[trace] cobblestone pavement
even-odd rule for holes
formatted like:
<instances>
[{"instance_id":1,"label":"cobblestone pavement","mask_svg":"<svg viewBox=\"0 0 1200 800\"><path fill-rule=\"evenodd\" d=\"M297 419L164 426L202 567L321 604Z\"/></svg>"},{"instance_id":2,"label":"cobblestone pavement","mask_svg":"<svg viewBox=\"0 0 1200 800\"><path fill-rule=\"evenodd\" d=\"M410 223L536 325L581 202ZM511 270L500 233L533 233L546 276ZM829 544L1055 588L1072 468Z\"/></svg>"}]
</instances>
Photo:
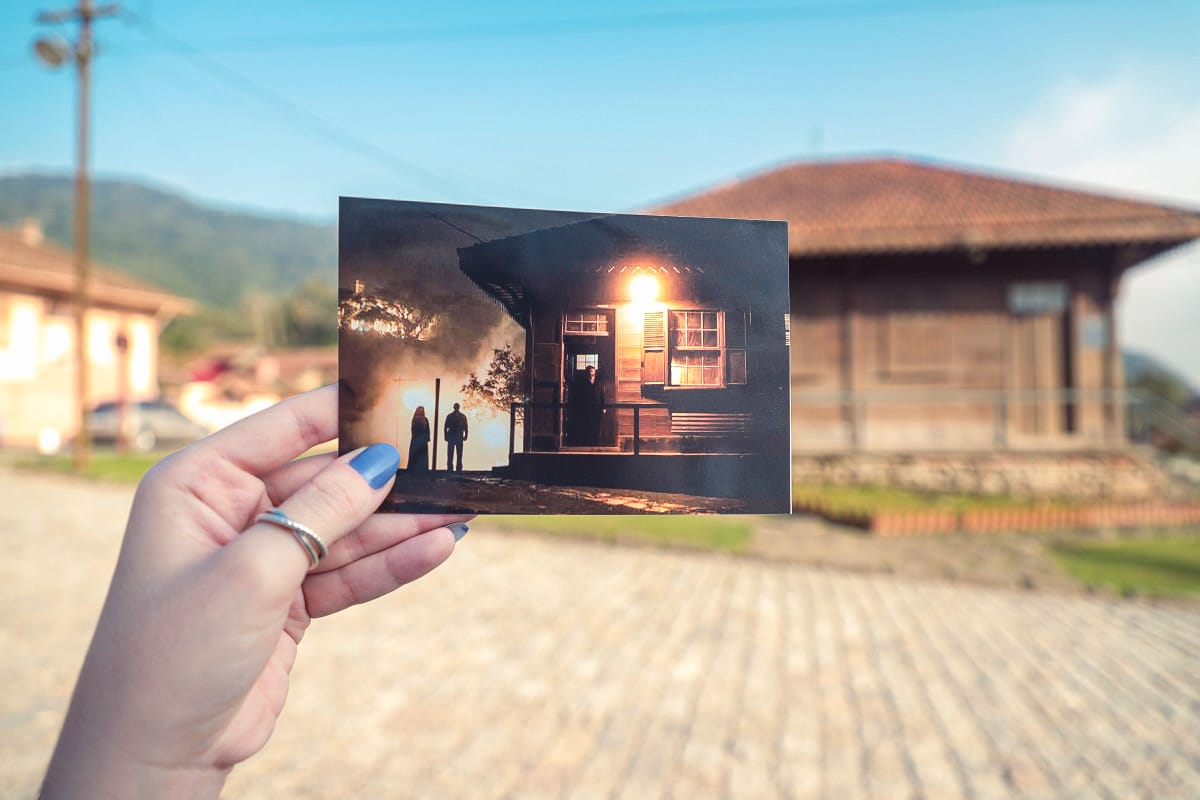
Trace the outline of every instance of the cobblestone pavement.
<instances>
[{"instance_id":1,"label":"cobblestone pavement","mask_svg":"<svg viewBox=\"0 0 1200 800\"><path fill-rule=\"evenodd\" d=\"M1200 611L1184 608L990 589L831 571L703 554L634 549L499 534L480 520L444 568L387 598L313 625L296 669L289 706L268 749L233 773L227 797L611 798L1200 797ZM0 475L0 525L6 549L0 572L4 610L0 626L0 797L33 796L111 570L131 490L4 473Z\"/></svg>"}]
</instances>

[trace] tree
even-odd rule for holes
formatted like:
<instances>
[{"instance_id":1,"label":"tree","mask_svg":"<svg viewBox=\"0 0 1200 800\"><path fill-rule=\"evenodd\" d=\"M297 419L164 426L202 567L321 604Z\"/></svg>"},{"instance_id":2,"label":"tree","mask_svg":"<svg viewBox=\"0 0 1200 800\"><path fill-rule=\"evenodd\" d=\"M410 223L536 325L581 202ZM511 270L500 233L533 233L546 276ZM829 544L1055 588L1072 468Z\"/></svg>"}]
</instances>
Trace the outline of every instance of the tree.
<instances>
[{"instance_id":1,"label":"tree","mask_svg":"<svg viewBox=\"0 0 1200 800\"><path fill-rule=\"evenodd\" d=\"M338 332L337 317L338 299L336 287L330 282L317 278L310 278L291 291L281 302L279 310L284 341L284 345L298 347L336 345Z\"/></svg>"},{"instance_id":2,"label":"tree","mask_svg":"<svg viewBox=\"0 0 1200 800\"><path fill-rule=\"evenodd\" d=\"M495 348L485 378L481 381L473 371L461 389L465 397L471 402L491 407L503 412L508 412L512 402L523 402L526 398L523 390L524 358L513 350L509 343L503 349Z\"/></svg>"}]
</instances>

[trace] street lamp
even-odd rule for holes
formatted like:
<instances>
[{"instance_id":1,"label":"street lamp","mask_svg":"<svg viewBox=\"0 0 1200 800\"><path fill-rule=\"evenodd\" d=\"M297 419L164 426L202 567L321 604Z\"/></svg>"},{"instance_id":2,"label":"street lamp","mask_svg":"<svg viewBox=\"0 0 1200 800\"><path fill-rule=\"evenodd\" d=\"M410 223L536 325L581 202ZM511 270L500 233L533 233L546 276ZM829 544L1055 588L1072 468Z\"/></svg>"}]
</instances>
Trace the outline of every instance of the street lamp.
<instances>
[{"instance_id":1,"label":"street lamp","mask_svg":"<svg viewBox=\"0 0 1200 800\"><path fill-rule=\"evenodd\" d=\"M116 3L95 7L90 0L80 0L77 7L38 14L37 21L51 25L77 19L80 24L79 38L74 45L57 35L42 36L35 42L34 49L38 59L51 68L56 68L73 59L77 67L78 93L74 228L74 255L76 278L76 400L78 408L78 431L75 450L75 467L81 472L87 469L90 452L90 432L88 428L88 363L86 319L88 304L90 198L88 180L88 136L90 63L93 57L92 23L95 18L115 15L121 8Z\"/></svg>"},{"instance_id":2,"label":"street lamp","mask_svg":"<svg viewBox=\"0 0 1200 800\"><path fill-rule=\"evenodd\" d=\"M57 35L40 37L35 43L34 48L38 59L51 68L56 68L60 66L73 56L73 51L69 43Z\"/></svg>"}]
</instances>

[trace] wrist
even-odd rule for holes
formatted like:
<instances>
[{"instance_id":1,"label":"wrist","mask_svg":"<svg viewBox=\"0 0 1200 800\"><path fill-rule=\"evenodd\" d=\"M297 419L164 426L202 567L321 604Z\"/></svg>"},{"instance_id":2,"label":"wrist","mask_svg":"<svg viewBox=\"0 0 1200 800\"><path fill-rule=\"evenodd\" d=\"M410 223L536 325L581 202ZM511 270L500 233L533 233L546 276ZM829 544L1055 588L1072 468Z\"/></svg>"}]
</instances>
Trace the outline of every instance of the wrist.
<instances>
[{"instance_id":1,"label":"wrist","mask_svg":"<svg viewBox=\"0 0 1200 800\"><path fill-rule=\"evenodd\" d=\"M88 696L81 685L77 687L48 767L39 798L46 800L61 798L160 798L218 798L230 769L211 766L184 766L155 763L151 759L139 756L139 748L130 741L136 738L129 729L121 730L121 713L116 709L88 702Z\"/></svg>"},{"instance_id":2,"label":"wrist","mask_svg":"<svg viewBox=\"0 0 1200 800\"><path fill-rule=\"evenodd\" d=\"M150 764L123 753L111 743L90 739L79 741L65 727L50 763L39 796L40 800L51 800L86 797L98 799L178 798L184 800L218 798L230 770L213 767L181 767Z\"/></svg>"}]
</instances>

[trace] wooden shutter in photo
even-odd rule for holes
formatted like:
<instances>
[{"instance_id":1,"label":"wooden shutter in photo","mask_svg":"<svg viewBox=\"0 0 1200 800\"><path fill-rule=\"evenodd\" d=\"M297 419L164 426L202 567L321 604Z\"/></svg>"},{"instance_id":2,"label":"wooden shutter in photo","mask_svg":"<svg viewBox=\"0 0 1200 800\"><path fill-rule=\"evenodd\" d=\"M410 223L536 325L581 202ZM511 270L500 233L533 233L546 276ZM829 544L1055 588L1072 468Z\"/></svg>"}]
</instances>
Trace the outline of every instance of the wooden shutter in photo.
<instances>
[{"instance_id":1,"label":"wooden shutter in photo","mask_svg":"<svg viewBox=\"0 0 1200 800\"><path fill-rule=\"evenodd\" d=\"M726 375L725 381L727 385L744 385L747 381L747 339L751 316L749 312L734 311L725 313Z\"/></svg>"},{"instance_id":2,"label":"wooden shutter in photo","mask_svg":"<svg viewBox=\"0 0 1200 800\"><path fill-rule=\"evenodd\" d=\"M644 346L642 384L665 384L666 366L666 335L665 314L661 311L653 311L644 313L643 328L643 334Z\"/></svg>"}]
</instances>

